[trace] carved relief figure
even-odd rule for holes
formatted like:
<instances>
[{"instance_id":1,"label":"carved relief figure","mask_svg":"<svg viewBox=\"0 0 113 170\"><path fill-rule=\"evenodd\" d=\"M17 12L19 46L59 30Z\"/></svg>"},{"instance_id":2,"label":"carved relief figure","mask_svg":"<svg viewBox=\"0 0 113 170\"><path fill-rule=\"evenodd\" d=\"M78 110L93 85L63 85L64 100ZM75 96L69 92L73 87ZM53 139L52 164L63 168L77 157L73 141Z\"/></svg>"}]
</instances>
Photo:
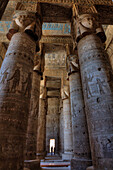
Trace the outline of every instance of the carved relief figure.
<instances>
[{"instance_id":1,"label":"carved relief figure","mask_svg":"<svg viewBox=\"0 0 113 170\"><path fill-rule=\"evenodd\" d=\"M51 119L52 130L53 128L53 135L57 130L57 119L58 118L54 117Z\"/></svg>"},{"instance_id":2,"label":"carved relief figure","mask_svg":"<svg viewBox=\"0 0 113 170\"><path fill-rule=\"evenodd\" d=\"M12 92L16 92L16 88L19 86L20 78L20 68L18 66L14 73L12 77L8 80L7 81L13 80L12 86L10 90Z\"/></svg>"},{"instance_id":3,"label":"carved relief figure","mask_svg":"<svg viewBox=\"0 0 113 170\"><path fill-rule=\"evenodd\" d=\"M3 83L4 85L4 83L7 78L8 73L7 70L9 69L6 69L3 74L1 71L2 77L0 84L1 83Z\"/></svg>"},{"instance_id":4,"label":"carved relief figure","mask_svg":"<svg viewBox=\"0 0 113 170\"><path fill-rule=\"evenodd\" d=\"M108 112L113 113L113 104L111 105L108 104Z\"/></svg>"},{"instance_id":5,"label":"carved relief figure","mask_svg":"<svg viewBox=\"0 0 113 170\"><path fill-rule=\"evenodd\" d=\"M75 112L76 114L76 108L77 104L74 104L73 100L71 100L73 113L73 117L77 117L76 116Z\"/></svg>"},{"instance_id":6,"label":"carved relief figure","mask_svg":"<svg viewBox=\"0 0 113 170\"><path fill-rule=\"evenodd\" d=\"M113 138L109 139L107 139L108 141L106 144L106 148L108 151L109 153L109 151L112 152L113 150Z\"/></svg>"},{"instance_id":7,"label":"carved relief figure","mask_svg":"<svg viewBox=\"0 0 113 170\"><path fill-rule=\"evenodd\" d=\"M95 80L97 80L97 84L100 92L100 94L105 94L103 87L103 82L100 82L102 81L98 78Z\"/></svg>"},{"instance_id":8,"label":"carved relief figure","mask_svg":"<svg viewBox=\"0 0 113 170\"><path fill-rule=\"evenodd\" d=\"M28 77L27 77L25 82L22 83L25 85L26 85L26 86L24 94L25 96L27 93L29 98L31 96L31 92L32 82L32 75L31 77L32 73L30 73L32 72L28 73ZM24 87L25 87L25 86L24 86Z\"/></svg>"},{"instance_id":9,"label":"carved relief figure","mask_svg":"<svg viewBox=\"0 0 113 170\"><path fill-rule=\"evenodd\" d=\"M34 108L34 119L36 117L37 119L38 115L39 105L39 102L37 101Z\"/></svg>"},{"instance_id":10,"label":"carved relief figure","mask_svg":"<svg viewBox=\"0 0 113 170\"><path fill-rule=\"evenodd\" d=\"M87 77L85 77L86 87L87 98L89 98L90 95L92 98L92 94L90 89L89 82L92 82L93 76L90 76L89 74L89 78Z\"/></svg>"}]
</instances>

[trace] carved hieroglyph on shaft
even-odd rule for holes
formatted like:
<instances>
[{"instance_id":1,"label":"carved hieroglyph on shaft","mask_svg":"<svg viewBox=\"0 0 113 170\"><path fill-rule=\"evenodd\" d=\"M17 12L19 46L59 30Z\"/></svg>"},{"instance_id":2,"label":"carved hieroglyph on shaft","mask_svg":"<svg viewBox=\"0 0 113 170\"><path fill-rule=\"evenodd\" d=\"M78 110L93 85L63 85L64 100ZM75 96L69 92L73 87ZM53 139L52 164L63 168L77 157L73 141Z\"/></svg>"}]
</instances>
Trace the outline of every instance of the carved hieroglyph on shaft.
<instances>
[{"instance_id":1,"label":"carved hieroglyph on shaft","mask_svg":"<svg viewBox=\"0 0 113 170\"><path fill-rule=\"evenodd\" d=\"M11 78L6 81L8 81L12 80L12 86L10 90L12 92L16 92L16 87L20 86L19 85L20 79L20 69L17 67L14 73Z\"/></svg>"}]
</instances>

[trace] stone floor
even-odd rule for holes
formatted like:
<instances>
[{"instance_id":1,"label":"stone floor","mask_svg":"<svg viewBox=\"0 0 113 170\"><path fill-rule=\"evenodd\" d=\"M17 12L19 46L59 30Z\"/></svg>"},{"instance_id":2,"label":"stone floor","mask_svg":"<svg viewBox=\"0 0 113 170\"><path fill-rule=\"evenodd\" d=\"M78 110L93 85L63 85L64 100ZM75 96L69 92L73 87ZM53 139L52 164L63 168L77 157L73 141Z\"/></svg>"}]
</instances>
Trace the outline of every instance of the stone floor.
<instances>
[{"instance_id":1,"label":"stone floor","mask_svg":"<svg viewBox=\"0 0 113 170\"><path fill-rule=\"evenodd\" d=\"M43 161L42 159L40 164L41 170L70 170L70 162L68 161L62 161L62 159L57 155L52 155L54 156L49 155L46 157L45 158Z\"/></svg>"}]
</instances>

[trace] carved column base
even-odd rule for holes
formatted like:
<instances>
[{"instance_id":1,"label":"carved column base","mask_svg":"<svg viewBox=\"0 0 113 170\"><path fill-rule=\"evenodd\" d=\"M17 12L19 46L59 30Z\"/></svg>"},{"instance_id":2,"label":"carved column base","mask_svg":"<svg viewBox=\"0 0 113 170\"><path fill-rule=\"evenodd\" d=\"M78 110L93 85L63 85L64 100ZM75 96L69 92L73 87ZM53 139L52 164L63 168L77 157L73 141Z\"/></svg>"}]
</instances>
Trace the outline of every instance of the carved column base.
<instances>
[{"instance_id":1,"label":"carved column base","mask_svg":"<svg viewBox=\"0 0 113 170\"><path fill-rule=\"evenodd\" d=\"M38 169L39 170L40 166L40 160L39 162L36 158L35 160L25 160L24 163L24 170L27 169L31 170L35 170Z\"/></svg>"},{"instance_id":2,"label":"carved column base","mask_svg":"<svg viewBox=\"0 0 113 170\"><path fill-rule=\"evenodd\" d=\"M89 159L90 160L86 159L79 159L75 158L71 160L71 170L86 170L87 167L92 165L92 161ZM89 169L88 168L88 170L89 170Z\"/></svg>"},{"instance_id":3,"label":"carved column base","mask_svg":"<svg viewBox=\"0 0 113 170\"><path fill-rule=\"evenodd\" d=\"M73 153L71 152L66 152L68 153L63 153L62 156L62 160L71 160L73 157Z\"/></svg>"}]
</instances>

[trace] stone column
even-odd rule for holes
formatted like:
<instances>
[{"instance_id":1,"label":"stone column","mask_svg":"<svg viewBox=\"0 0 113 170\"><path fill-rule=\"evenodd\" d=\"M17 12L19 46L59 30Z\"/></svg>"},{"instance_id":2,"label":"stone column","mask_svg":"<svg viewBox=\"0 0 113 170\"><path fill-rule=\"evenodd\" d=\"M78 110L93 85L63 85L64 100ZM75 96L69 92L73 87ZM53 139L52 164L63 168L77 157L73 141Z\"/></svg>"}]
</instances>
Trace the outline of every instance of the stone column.
<instances>
[{"instance_id":1,"label":"stone column","mask_svg":"<svg viewBox=\"0 0 113 170\"><path fill-rule=\"evenodd\" d=\"M60 125L59 129L60 139L59 137L60 147L60 156L61 154L61 157L64 152L64 123L63 119L64 121L63 116L63 102L61 98L60 103L60 109L59 107L60 113L60 120L59 127Z\"/></svg>"},{"instance_id":2,"label":"stone column","mask_svg":"<svg viewBox=\"0 0 113 170\"><path fill-rule=\"evenodd\" d=\"M46 154L46 92L44 87L42 85L41 87L40 93L39 108L38 123L37 138L37 159L44 159L44 158Z\"/></svg>"},{"instance_id":3,"label":"stone column","mask_svg":"<svg viewBox=\"0 0 113 170\"><path fill-rule=\"evenodd\" d=\"M71 106L72 120L72 124L73 142L73 149L74 157L71 161L71 169L74 170L86 170L87 167L91 165L91 155L89 141L89 137L87 128L87 124L86 119L84 102L82 90L82 88L80 74L77 55L69 55L68 58L67 66L69 79L70 89L70 96Z\"/></svg>"},{"instance_id":4,"label":"stone column","mask_svg":"<svg viewBox=\"0 0 113 170\"><path fill-rule=\"evenodd\" d=\"M10 0L1 0L0 3L0 19L1 19L4 12L9 1Z\"/></svg>"},{"instance_id":5,"label":"stone column","mask_svg":"<svg viewBox=\"0 0 113 170\"><path fill-rule=\"evenodd\" d=\"M95 17L88 14L84 14L79 17L76 22L76 37L78 53L80 64L81 74L83 89L85 104L87 121L90 140L91 149L94 168L97 170L100 170L113 169L113 76L112 74L110 65L108 61L108 56L104 49L102 42L106 41L105 40L105 35L103 31L101 26L97 23Z\"/></svg>"},{"instance_id":6,"label":"stone column","mask_svg":"<svg viewBox=\"0 0 113 170\"><path fill-rule=\"evenodd\" d=\"M40 163L37 159L36 161L36 155L37 141L37 137L38 121L39 104L40 87L40 82L42 73L41 66L41 55L39 54L37 54L34 61L34 65L35 65L33 73L32 84L31 99L30 103L30 107L28 123L27 133L26 150L25 158L26 160L24 162L26 168L35 169L39 167L40 167Z\"/></svg>"},{"instance_id":7,"label":"stone column","mask_svg":"<svg viewBox=\"0 0 113 170\"><path fill-rule=\"evenodd\" d=\"M14 18L15 26L10 29L7 36L11 39L7 52L0 71L0 127L0 150L1 148L0 157L0 169L23 169L24 157L25 138L27 127L29 109L29 105L31 93L32 81L33 60L36 50L36 39L37 35L35 31L33 32L34 38L32 35L28 35L24 30L29 26L36 21L36 17L34 13L22 11L19 13L15 14Z\"/></svg>"},{"instance_id":8,"label":"stone column","mask_svg":"<svg viewBox=\"0 0 113 170\"><path fill-rule=\"evenodd\" d=\"M70 103L69 92L69 88L68 86L64 86L63 91L63 111L64 127L64 153L62 155L62 159L65 160L71 160L73 156L73 150L72 135L72 125L71 116Z\"/></svg>"}]
</instances>

